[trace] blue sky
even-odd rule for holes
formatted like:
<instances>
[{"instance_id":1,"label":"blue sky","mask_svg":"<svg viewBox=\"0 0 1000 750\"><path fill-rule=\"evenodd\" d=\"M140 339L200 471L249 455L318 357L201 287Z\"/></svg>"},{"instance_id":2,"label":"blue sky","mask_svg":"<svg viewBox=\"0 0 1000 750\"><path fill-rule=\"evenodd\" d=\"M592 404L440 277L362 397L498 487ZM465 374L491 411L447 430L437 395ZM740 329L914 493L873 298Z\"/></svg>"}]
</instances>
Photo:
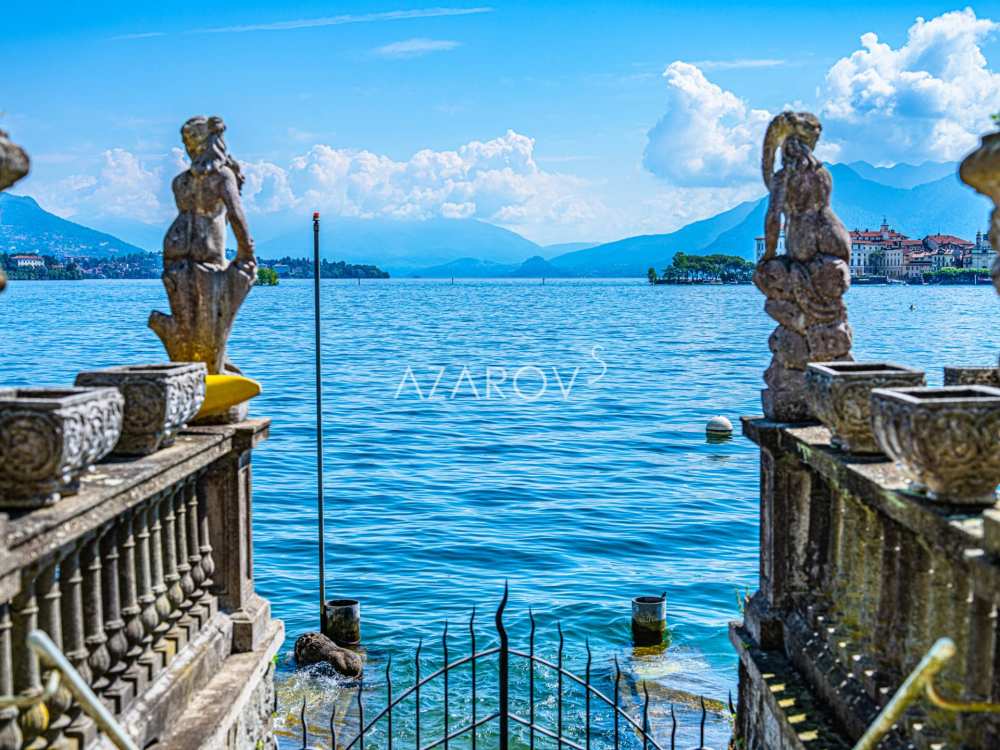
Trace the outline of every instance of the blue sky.
<instances>
[{"instance_id":1,"label":"blue sky","mask_svg":"<svg viewBox=\"0 0 1000 750\"><path fill-rule=\"evenodd\" d=\"M219 114L227 121L230 150L248 167L247 205L258 234L276 234L290 219L313 209L374 218L470 217L501 224L538 241L607 240L631 234L670 230L762 193L756 170L761 132L769 116L787 106L811 109L825 121L825 158L889 163L957 159L989 125L989 112L1000 110L996 5L884 2L718 4L649 2L411 3L402 2L298 3L24 3L17 0L3 10L12 32L0 47L0 67L7 72L0 94L0 124L35 157L32 176L19 187L51 210L94 226L166 222L171 212L168 179L180 169L178 127L191 114Z\"/></svg>"}]
</instances>

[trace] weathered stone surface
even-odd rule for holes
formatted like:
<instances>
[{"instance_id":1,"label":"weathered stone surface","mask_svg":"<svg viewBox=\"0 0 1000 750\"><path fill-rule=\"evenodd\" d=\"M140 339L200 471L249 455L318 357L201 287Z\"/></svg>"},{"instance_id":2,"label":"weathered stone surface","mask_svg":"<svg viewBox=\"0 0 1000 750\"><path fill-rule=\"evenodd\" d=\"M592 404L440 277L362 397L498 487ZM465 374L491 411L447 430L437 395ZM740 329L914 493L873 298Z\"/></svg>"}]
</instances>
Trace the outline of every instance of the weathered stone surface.
<instances>
[{"instance_id":1,"label":"weathered stone surface","mask_svg":"<svg viewBox=\"0 0 1000 750\"><path fill-rule=\"evenodd\" d=\"M260 646L252 652L230 655L210 680L193 698L182 715L168 728L169 734L161 739L161 745L166 748L198 748L202 750L275 750L277 745L272 729L272 719L275 706L273 659L282 642L284 633L281 621L272 621Z\"/></svg>"},{"instance_id":2,"label":"weathered stone surface","mask_svg":"<svg viewBox=\"0 0 1000 750\"><path fill-rule=\"evenodd\" d=\"M1000 367L955 367L945 366L944 371L944 385L984 385L994 387L1000 387Z\"/></svg>"},{"instance_id":3,"label":"weathered stone surface","mask_svg":"<svg viewBox=\"0 0 1000 750\"><path fill-rule=\"evenodd\" d=\"M231 450L224 459L216 462L210 471L204 473L199 480L199 491L206 497L208 508L208 522L212 537L217 543L214 554L218 564L214 587L223 609L229 613L233 621L233 651L239 653L256 650L265 636L271 620L269 602L255 593L252 547L252 448L267 437L270 421L266 419L257 419L230 426L202 426L189 428L186 434L233 435Z\"/></svg>"},{"instance_id":4,"label":"weathered stone surface","mask_svg":"<svg viewBox=\"0 0 1000 750\"><path fill-rule=\"evenodd\" d=\"M810 353L807 338L801 334L779 325L772 333L768 340L769 348L773 355L774 361L787 369L804 371L807 364L810 360Z\"/></svg>"},{"instance_id":5,"label":"weathered stone surface","mask_svg":"<svg viewBox=\"0 0 1000 750\"><path fill-rule=\"evenodd\" d=\"M173 444L176 435L197 412L204 398L206 369L204 363L174 363L162 365L143 365L116 367L102 370L79 373L76 378L76 385L86 387L116 387L124 398L124 415L122 432L113 452L122 455L146 455Z\"/></svg>"},{"instance_id":6,"label":"weathered stone surface","mask_svg":"<svg viewBox=\"0 0 1000 750\"><path fill-rule=\"evenodd\" d=\"M28 174L30 163L28 156L22 148L9 140L8 134L0 129L0 190L6 189Z\"/></svg>"},{"instance_id":7,"label":"weathered stone surface","mask_svg":"<svg viewBox=\"0 0 1000 750\"><path fill-rule=\"evenodd\" d=\"M963 160L959 169L960 178L967 184L993 201L994 209L991 214L991 225L988 236L994 250L1000 252L1000 131L982 136L980 146ZM991 273L995 288L1000 292L1000 258L994 260Z\"/></svg>"},{"instance_id":8,"label":"weathered stone surface","mask_svg":"<svg viewBox=\"0 0 1000 750\"><path fill-rule=\"evenodd\" d=\"M316 632L308 632L303 634L296 640L294 651L296 662L299 667L320 663L327 664L342 676L354 678L361 676L363 669L363 661L358 654L350 650L339 646L323 634Z\"/></svg>"},{"instance_id":9,"label":"weathered stone surface","mask_svg":"<svg viewBox=\"0 0 1000 750\"><path fill-rule=\"evenodd\" d=\"M842 297L849 285L850 236L830 206L832 175L812 153L821 131L819 120L809 113L784 112L773 119L765 136L762 164L763 179L771 194L765 221L765 252L754 273L754 283L768 298L764 311L780 324L768 341L773 357L767 389L761 393L766 417L785 421L809 419L810 413L803 389L795 387L776 388L770 384L787 381L774 367L801 372L809 361L851 360L851 331ZM775 256L781 228L786 234L786 256ZM782 153L782 168L774 173L775 152L780 146Z\"/></svg>"},{"instance_id":10,"label":"weathered stone surface","mask_svg":"<svg viewBox=\"0 0 1000 750\"><path fill-rule=\"evenodd\" d=\"M149 326L161 339L172 362L204 362L210 374L239 371L226 360L226 345L236 314L255 281L257 267L248 226L242 208L240 194L244 179L237 163L229 154L223 136L225 126L221 118L193 117L180 130L192 165L175 178L172 186L179 214L164 237L164 272L162 278L170 302L171 316L155 311L149 317ZM237 257L231 264L225 257L226 223L232 228L237 241Z\"/></svg>"},{"instance_id":11,"label":"weathered stone surface","mask_svg":"<svg viewBox=\"0 0 1000 750\"><path fill-rule=\"evenodd\" d=\"M996 502L995 490L1000 480L1000 390L984 386L951 386L940 388L875 389L872 393L871 402L873 431L880 448L898 463L910 480L914 490L927 492L930 497L954 504L992 504Z\"/></svg>"},{"instance_id":12,"label":"weathered stone surface","mask_svg":"<svg viewBox=\"0 0 1000 750\"><path fill-rule=\"evenodd\" d=\"M111 451L119 437L122 423L123 399L117 390L112 388L95 388L39 389L0 389L0 508L37 508L55 503L63 496L76 493L80 474Z\"/></svg>"},{"instance_id":13,"label":"weathered stone surface","mask_svg":"<svg viewBox=\"0 0 1000 750\"><path fill-rule=\"evenodd\" d=\"M743 418L744 434L761 447L761 546L760 591L745 607L743 627L730 632L742 662L734 745L747 748L795 747L794 738L777 736L779 727L789 727L806 748L851 747L938 636L948 635L959 649L935 682L942 695L996 701L996 603L1000 584L1000 514L993 510L936 502L906 491L907 479L896 463L881 456L859 457L832 449L829 430L823 425L783 425L767 419ZM982 750L1000 747L995 721L933 709L919 701L879 748L901 750L951 746ZM834 736L825 738L809 726L811 704L834 716L829 726ZM784 643L772 638L771 624L764 615L779 619ZM953 450L946 439L927 443L928 451ZM844 744L826 744L839 736Z\"/></svg>"},{"instance_id":14,"label":"weathered stone surface","mask_svg":"<svg viewBox=\"0 0 1000 750\"><path fill-rule=\"evenodd\" d=\"M870 393L876 388L924 386L925 380L923 372L890 363L810 363L806 371L807 399L813 414L831 429L833 444L848 452L859 453L877 453L879 449L871 430Z\"/></svg>"},{"instance_id":15,"label":"weathered stone surface","mask_svg":"<svg viewBox=\"0 0 1000 750\"><path fill-rule=\"evenodd\" d=\"M765 402L765 412L770 411L772 420L787 422L805 421L811 418L811 413L807 406L806 395L805 370L790 369L782 365L776 358L764 373L764 382L769 387L762 392L762 398Z\"/></svg>"},{"instance_id":16,"label":"weathered stone surface","mask_svg":"<svg viewBox=\"0 0 1000 750\"><path fill-rule=\"evenodd\" d=\"M282 623L269 619L267 603L253 592L249 477L250 449L267 435L267 419L249 425L183 431L172 446L138 460L106 461L80 477L78 493L51 506L0 517L0 693L9 694L38 688L44 673L33 668L24 638L36 626L49 634L141 747L198 748L236 750L275 746L269 720L273 709L273 658L283 638ZM45 704L51 720L45 732L45 747L111 748L68 697L59 711L56 697ZM236 653L241 613L229 607L241 601L216 590L239 578L241 593L257 600L261 635L245 653ZM246 513L230 519L234 534L215 537L208 506L219 498L207 491L213 486L232 487ZM10 714L0 713L0 747L27 747L21 734L12 745Z\"/></svg>"}]
</instances>

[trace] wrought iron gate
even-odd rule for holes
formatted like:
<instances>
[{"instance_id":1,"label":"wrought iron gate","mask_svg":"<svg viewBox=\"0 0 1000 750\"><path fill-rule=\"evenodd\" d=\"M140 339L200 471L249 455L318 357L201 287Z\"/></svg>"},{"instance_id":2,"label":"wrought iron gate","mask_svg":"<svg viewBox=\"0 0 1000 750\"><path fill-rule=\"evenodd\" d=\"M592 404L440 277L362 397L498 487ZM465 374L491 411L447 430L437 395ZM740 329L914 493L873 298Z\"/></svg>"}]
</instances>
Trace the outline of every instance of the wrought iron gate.
<instances>
[{"instance_id":1,"label":"wrought iron gate","mask_svg":"<svg viewBox=\"0 0 1000 750\"><path fill-rule=\"evenodd\" d=\"M391 656L385 669L386 695L384 707L367 721L363 683L359 683L356 700L358 732L347 741L338 736L335 707L331 713L329 727L332 750L366 750L365 741L384 722L384 740L378 746L392 750L397 739L393 730L393 713L406 699L414 698L413 741L404 743L415 750L449 750L449 743L467 735L470 750L477 750L477 729L493 722L498 724L498 750L510 750L512 724L526 734L528 750L535 750L536 739L544 738L554 743L558 750L592 750L609 746L620 750L624 732L637 739L643 750L676 750L677 717L671 705L671 729L669 745L659 743L653 738L649 720L649 692L643 683L642 719L634 719L621 705L622 673L616 656L612 698L591 684L592 656L588 641L586 669L582 678L566 669L563 664L564 640L560 625L557 661L553 662L535 653L535 618L529 609L530 629L527 651L511 648L503 617L508 600L507 586L493 618L500 645L476 652L475 609L468 623L470 649L468 655L449 662L448 625L446 621L441 642L443 666L425 676L421 675L422 642L417 646L414 662L415 676L413 685L399 694L394 692ZM451 713L451 672L467 664L471 671L471 700L468 721L453 727ZM443 690L442 720L440 735L425 743L426 727L421 725L422 710L433 707L422 701L421 690L440 679ZM546 673L556 675L555 726L547 727L538 722L535 677ZM481 716L478 706L477 666L491 657L496 657L496 709ZM566 681L582 686L584 694L583 725L574 737L567 734L564 724L564 688ZM511 709L510 672L512 658L525 660L527 667L527 716L520 715ZM591 724L593 701L611 711L611 731L595 737ZM306 717L306 705L304 700L301 712L302 748L310 748ZM700 748L704 750L706 712L705 700L701 697ZM729 710L734 713L730 699Z\"/></svg>"}]
</instances>

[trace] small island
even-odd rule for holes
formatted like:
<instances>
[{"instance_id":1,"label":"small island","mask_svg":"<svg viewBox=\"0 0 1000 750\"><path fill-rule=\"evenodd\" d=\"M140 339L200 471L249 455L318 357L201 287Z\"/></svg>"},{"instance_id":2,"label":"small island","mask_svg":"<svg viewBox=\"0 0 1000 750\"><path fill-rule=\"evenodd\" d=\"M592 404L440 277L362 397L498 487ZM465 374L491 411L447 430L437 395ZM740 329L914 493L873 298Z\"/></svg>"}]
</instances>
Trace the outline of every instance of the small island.
<instances>
[{"instance_id":1,"label":"small island","mask_svg":"<svg viewBox=\"0 0 1000 750\"><path fill-rule=\"evenodd\" d=\"M272 268L265 266L260 266L257 270L257 275L254 284L256 286L277 286L279 282L279 277L277 272Z\"/></svg>"},{"instance_id":2,"label":"small island","mask_svg":"<svg viewBox=\"0 0 1000 750\"><path fill-rule=\"evenodd\" d=\"M663 270L662 275L658 275L655 269L650 267L647 273L648 281L653 284L750 284L755 266L752 262L736 256L717 254L702 256L677 252L672 259L672 265Z\"/></svg>"},{"instance_id":3,"label":"small island","mask_svg":"<svg viewBox=\"0 0 1000 750\"><path fill-rule=\"evenodd\" d=\"M342 261L334 261L320 260L320 279L389 279L391 274L371 264L353 264ZM271 269L280 277L293 278L314 278L313 261L305 258L293 258L286 256L276 260L259 259L261 266Z\"/></svg>"}]
</instances>

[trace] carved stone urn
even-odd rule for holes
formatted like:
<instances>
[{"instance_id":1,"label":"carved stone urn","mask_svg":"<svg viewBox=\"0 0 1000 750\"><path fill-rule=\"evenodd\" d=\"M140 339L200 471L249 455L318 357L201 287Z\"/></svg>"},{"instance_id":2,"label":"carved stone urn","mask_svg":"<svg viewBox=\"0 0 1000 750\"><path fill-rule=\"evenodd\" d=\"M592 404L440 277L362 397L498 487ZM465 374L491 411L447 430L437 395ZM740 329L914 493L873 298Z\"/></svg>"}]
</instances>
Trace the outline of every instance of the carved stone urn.
<instances>
[{"instance_id":1,"label":"carved stone urn","mask_svg":"<svg viewBox=\"0 0 1000 750\"><path fill-rule=\"evenodd\" d=\"M945 366L944 371L944 385L948 386L955 385L984 385L994 387L1000 387L1000 368L987 366L977 367L955 367Z\"/></svg>"},{"instance_id":2,"label":"carved stone urn","mask_svg":"<svg viewBox=\"0 0 1000 750\"><path fill-rule=\"evenodd\" d=\"M62 497L76 493L80 475L112 450L118 440L122 427L124 399L115 388L15 388L0 390L0 508L29 509L51 505Z\"/></svg>"},{"instance_id":3,"label":"carved stone urn","mask_svg":"<svg viewBox=\"0 0 1000 750\"><path fill-rule=\"evenodd\" d=\"M177 434L198 411L204 399L207 367L201 362L124 366L79 373L76 379L76 386L108 386L117 388L124 398L124 417L121 435L114 449L116 455L146 455L172 444Z\"/></svg>"},{"instance_id":4,"label":"carved stone urn","mask_svg":"<svg viewBox=\"0 0 1000 750\"><path fill-rule=\"evenodd\" d=\"M870 396L873 389L925 385L924 372L891 363L827 362L826 363L808 363L806 373L806 396L810 410L832 433L831 441L833 445L847 452L860 454L879 453L879 447L872 433L871 423Z\"/></svg>"},{"instance_id":5,"label":"carved stone urn","mask_svg":"<svg viewBox=\"0 0 1000 750\"><path fill-rule=\"evenodd\" d=\"M982 505L995 503L1000 474L1000 389L978 385L925 388L879 389L872 391L871 402L873 431L881 449L895 461L910 481L911 490L923 493L933 499L948 503Z\"/></svg>"}]
</instances>

